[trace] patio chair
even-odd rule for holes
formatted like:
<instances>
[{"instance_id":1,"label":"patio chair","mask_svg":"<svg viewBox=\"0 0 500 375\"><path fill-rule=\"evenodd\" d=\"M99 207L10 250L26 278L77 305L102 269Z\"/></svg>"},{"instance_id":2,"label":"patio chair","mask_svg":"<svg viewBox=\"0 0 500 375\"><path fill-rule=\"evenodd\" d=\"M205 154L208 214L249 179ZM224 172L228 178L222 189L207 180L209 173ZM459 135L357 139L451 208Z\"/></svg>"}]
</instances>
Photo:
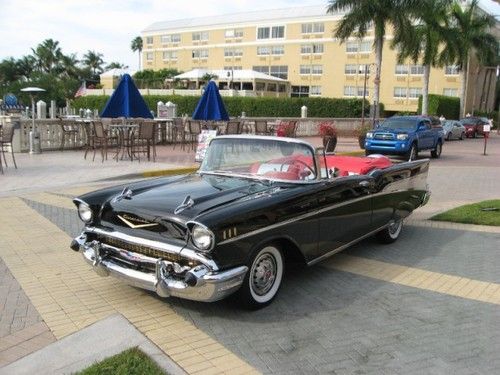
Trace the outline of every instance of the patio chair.
<instances>
[{"instance_id":1,"label":"patio chair","mask_svg":"<svg viewBox=\"0 0 500 375\"><path fill-rule=\"evenodd\" d=\"M140 154L146 154L149 162L151 158L151 148L153 148L153 161L155 161L156 154L155 141L155 123L151 121L143 121L139 126L138 131L133 133L131 136L131 154L132 160L135 156L140 162Z\"/></svg>"},{"instance_id":2,"label":"patio chair","mask_svg":"<svg viewBox=\"0 0 500 375\"><path fill-rule=\"evenodd\" d=\"M12 145L12 142L14 134L14 129L12 124L8 124L3 126L0 131L0 147L4 162L6 167L8 167L7 162L5 156L5 151L8 146L10 149L15 169L17 169L17 165L16 163ZM1 164L1 159L0 161L0 166ZM3 168L2 171L3 173Z\"/></svg>"},{"instance_id":3,"label":"patio chair","mask_svg":"<svg viewBox=\"0 0 500 375\"><path fill-rule=\"evenodd\" d=\"M255 120L255 134L258 135L272 135L273 133L271 129L269 129L267 120Z\"/></svg>"},{"instance_id":4,"label":"patio chair","mask_svg":"<svg viewBox=\"0 0 500 375\"><path fill-rule=\"evenodd\" d=\"M93 141L94 149L93 162L95 159L96 151L99 146L101 150L102 161L103 163L105 158L107 161L107 152L108 146L117 145L118 143L118 137L114 136L110 136L104 128L102 122L98 121L93 121L92 124L94 130L94 134Z\"/></svg>"},{"instance_id":5,"label":"patio chair","mask_svg":"<svg viewBox=\"0 0 500 375\"><path fill-rule=\"evenodd\" d=\"M226 128L225 134L229 135L230 134L241 134L241 121L237 120L239 121L228 121Z\"/></svg>"},{"instance_id":6,"label":"patio chair","mask_svg":"<svg viewBox=\"0 0 500 375\"><path fill-rule=\"evenodd\" d=\"M197 120L188 120L188 131L187 136L191 145L192 150L195 150L195 146L198 139L198 135L201 133L202 127L201 122Z\"/></svg>"},{"instance_id":7,"label":"patio chair","mask_svg":"<svg viewBox=\"0 0 500 375\"><path fill-rule=\"evenodd\" d=\"M173 146L174 150L178 142L179 144L180 142L182 150L186 149L185 148L185 144L186 140L185 138L186 134L185 129L185 125L183 119L180 117L175 117L177 118L173 118L172 127L172 139L174 147Z\"/></svg>"},{"instance_id":8,"label":"patio chair","mask_svg":"<svg viewBox=\"0 0 500 375\"><path fill-rule=\"evenodd\" d=\"M63 151L66 139L66 138L75 140L76 136L79 132L74 122L66 122L61 118L58 120L60 121L61 133L61 140L60 151Z\"/></svg>"}]
</instances>

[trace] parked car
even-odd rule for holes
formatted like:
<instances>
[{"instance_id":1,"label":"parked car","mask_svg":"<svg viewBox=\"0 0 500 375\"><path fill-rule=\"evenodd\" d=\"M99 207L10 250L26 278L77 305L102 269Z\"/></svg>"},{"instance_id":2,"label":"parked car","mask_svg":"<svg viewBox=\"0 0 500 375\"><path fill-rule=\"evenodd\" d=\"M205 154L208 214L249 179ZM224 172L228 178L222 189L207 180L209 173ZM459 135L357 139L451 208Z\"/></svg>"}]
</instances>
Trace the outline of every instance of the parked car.
<instances>
[{"instance_id":1,"label":"parked car","mask_svg":"<svg viewBox=\"0 0 500 375\"><path fill-rule=\"evenodd\" d=\"M366 155L375 154L384 154L401 155L410 160L415 160L418 156L419 151L430 150L432 158L439 158L442 152L443 138L442 128L438 119L434 123L430 117L426 116L393 116L380 124L372 131L366 133L365 150Z\"/></svg>"},{"instance_id":2,"label":"parked car","mask_svg":"<svg viewBox=\"0 0 500 375\"><path fill-rule=\"evenodd\" d=\"M452 139L458 139L463 140L465 136L466 130L466 129L462 124L460 121L452 120L445 120L443 124L443 127L444 139L448 141Z\"/></svg>"},{"instance_id":3,"label":"parked car","mask_svg":"<svg viewBox=\"0 0 500 375\"><path fill-rule=\"evenodd\" d=\"M282 283L285 265L290 260L312 265L371 235L386 243L397 241L403 226L403 220L416 208L425 204L430 194L426 182L429 159L394 164L386 157L357 157L326 154L314 149L309 143L293 138L233 135L216 137L212 140L198 172L182 176L158 178L104 189L86 194L74 199L80 218L85 225L80 235L73 240L71 248L82 253L85 260L102 276L112 275L132 285L156 292L161 297L173 296L200 301L215 301L236 293L243 304L255 308L267 305L274 299Z\"/></svg>"},{"instance_id":4,"label":"parked car","mask_svg":"<svg viewBox=\"0 0 500 375\"><path fill-rule=\"evenodd\" d=\"M483 117L464 117L460 121L466 130L465 134L468 139L469 137L476 138L479 134L484 136L483 127L484 125L488 125L489 123L488 119Z\"/></svg>"}]
</instances>

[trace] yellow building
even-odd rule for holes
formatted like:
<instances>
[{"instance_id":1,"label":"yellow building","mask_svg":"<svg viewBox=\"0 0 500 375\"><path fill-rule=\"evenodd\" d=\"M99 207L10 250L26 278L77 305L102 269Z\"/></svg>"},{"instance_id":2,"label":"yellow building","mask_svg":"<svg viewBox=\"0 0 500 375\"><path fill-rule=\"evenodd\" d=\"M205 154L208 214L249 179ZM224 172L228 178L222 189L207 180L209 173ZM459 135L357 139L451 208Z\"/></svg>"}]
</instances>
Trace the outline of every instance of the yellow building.
<instances>
[{"instance_id":1,"label":"yellow building","mask_svg":"<svg viewBox=\"0 0 500 375\"><path fill-rule=\"evenodd\" d=\"M225 15L160 22L151 25L142 32L144 49L142 53L143 69L173 68L184 72L196 69L249 69L288 80L291 86L291 96L317 96L342 98L363 97L363 89L366 82L366 94L368 101L373 90L373 77L375 58L373 47L373 30L369 30L367 36L361 40L353 38L342 44L333 36L335 28L343 14L325 14L325 5L257 11ZM416 111L423 84L423 66L412 63L400 65L396 61L396 52L389 48L391 35L387 35L383 53L380 99L387 111ZM457 66L449 66L431 70L429 93L453 96L459 96L461 80ZM482 96L475 84L482 81L477 75L477 70L472 66L469 86L466 107L478 106L476 97ZM493 83L488 99L493 106L495 83Z\"/></svg>"}]
</instances>

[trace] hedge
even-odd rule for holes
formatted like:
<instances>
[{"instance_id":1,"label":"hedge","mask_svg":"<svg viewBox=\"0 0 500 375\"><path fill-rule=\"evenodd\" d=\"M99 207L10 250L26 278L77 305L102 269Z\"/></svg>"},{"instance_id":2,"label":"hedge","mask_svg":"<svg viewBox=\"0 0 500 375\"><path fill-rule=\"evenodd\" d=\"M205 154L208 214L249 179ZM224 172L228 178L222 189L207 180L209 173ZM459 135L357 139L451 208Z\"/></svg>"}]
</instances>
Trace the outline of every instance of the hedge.
<instances>
[{"instance_id":1,"label":"hedge","mask_svg":"<svg viewBox=\"0 0 500 375\"><path fill-rule=\"evenodd\" d=\"M240 116L243 111L249 117L300 117L301 113L301 108L304 104L308 109L308 117L341 118L350 118L361 117L362 99L310 98L281 98L259 97L224 97L223 100L230 116L235 117ZM193 113L200 96L170 96L146 95L144 98L150 110L156 111L156 103L160 101L165 103L169 101L177 105L177 114L181 115L185 113L189 115ZM72 105L75 109L84 108L97 109L101 112L109 97L107 96L84 96L73 100ZM369 110L369 104L365 100L365 108L367 114ZM381 104L381 112L384 108Z\"/></svg>"},{"instance_id":2,"label":"hedge","mask_svg":"<svg viewBox=\"0 0 500 375\"><path fill-rule=\"evenodd\" d=\"M456 97L451 97L442 95L430 94L429 93L428 114L438 116L444 115L443 116L448 119L459 119L460 107L460 99ZM418 113L421 113L422 105L422 97L420 95L418 105Z\"/></svg>"}]
</instances>

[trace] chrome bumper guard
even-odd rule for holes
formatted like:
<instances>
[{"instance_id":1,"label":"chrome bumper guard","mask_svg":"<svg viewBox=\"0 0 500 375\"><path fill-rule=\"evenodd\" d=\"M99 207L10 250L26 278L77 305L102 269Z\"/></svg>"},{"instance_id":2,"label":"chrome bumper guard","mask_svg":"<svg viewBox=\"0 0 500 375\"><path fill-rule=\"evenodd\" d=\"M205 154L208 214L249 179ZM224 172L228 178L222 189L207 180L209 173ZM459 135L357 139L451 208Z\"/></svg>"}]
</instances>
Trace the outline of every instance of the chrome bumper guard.
<instances>
[{"instance_id":1,"label":"chrome bumper guard","mask_svg":"<svg viewBox=\"0 0 500 375\"><path fill-rule=\"evenodd\" d=\"M162 297L168 297L172 296L182 298L199 301L210 302L220 300L233 293L240 287L249 267L243 266L237 267L224 271L213 271L204 265L199 265L187 271L189 278L181 280L172 277L172 272L178 271L179 264L159 259L154 260L156 264L156 273L149 273L125 267L110 259L104 259L101 254L102 244L97 241L87 242L86 235L82 235L73 240L78 244L79 249L87 263L91 265L97 274L101 276L107 276L111 275L120 279L130 285L155 292Z\"/></svg>"}]
</instances>

